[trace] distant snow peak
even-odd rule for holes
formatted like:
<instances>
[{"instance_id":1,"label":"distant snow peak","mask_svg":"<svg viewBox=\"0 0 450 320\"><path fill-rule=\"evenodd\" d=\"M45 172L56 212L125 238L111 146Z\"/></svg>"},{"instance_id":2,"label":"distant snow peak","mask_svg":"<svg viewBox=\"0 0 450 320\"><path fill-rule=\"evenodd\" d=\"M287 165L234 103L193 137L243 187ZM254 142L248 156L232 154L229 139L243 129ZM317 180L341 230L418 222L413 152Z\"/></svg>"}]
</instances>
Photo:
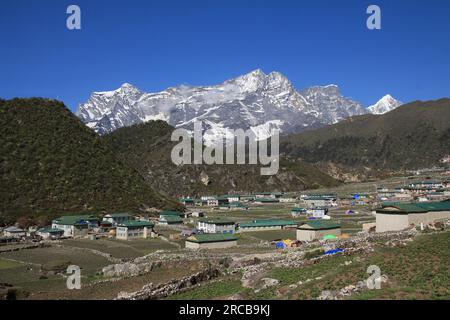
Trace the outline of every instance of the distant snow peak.
<instances>
[{"instance_id":1,"label":"distant snow peak","mask_svg":"<svg viewBox=\"0 0 450 320\"><path fill-rule=\"evenodd\" d=\"M83 122L100 134L105 134L122 127L158 119L163 120L177 128L190 128L195 121L203 121L210 133L206 136L207 143L212 142L230 130L239 129L247 130L251 129L259 140L269 138L273 129L280 129L283 134L294 133L335 123L349 117L370 112L359 103L341 95L339 88L336 84L311 87L298 92L287 77L276 71L266 74L259 68L248 73L212 86L202 86L178 85L157 93L148 93L141 91L130 83L124 83L115 91L94 92L87 102L80 105L76 113ZM384 97L379 104L391 106L392 97Z\"/></svg>"},{"instance_id":2,"label":"distant snow peak","mask_svg":"<svg viewBox=\"0 0 450 320\"><path fill-rule=\"evenodd\" d=\"M383 114L393 110L403 104L399 101L394 98L389 94L388 94L383 97L375 104L367 108L368 112L374 114Z\"/></svg>"}]
</instances>

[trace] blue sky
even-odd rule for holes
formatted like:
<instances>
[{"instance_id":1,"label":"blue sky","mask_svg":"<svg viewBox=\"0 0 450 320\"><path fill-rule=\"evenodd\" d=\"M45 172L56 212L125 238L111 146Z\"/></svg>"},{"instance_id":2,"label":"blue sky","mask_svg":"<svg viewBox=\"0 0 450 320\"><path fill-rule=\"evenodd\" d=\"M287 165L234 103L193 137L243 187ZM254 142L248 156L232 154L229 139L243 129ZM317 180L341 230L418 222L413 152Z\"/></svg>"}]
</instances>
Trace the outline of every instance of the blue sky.
<instances>
[{"instance_id":1,"label":"blue sky","mask_svg":"<svg viewBox=\"0 0 450 320\"><path fill-rule=\"evenodd\" d=\"M0 98L39 96L57 98L63 101L73 110L94 91L114 90L126 81L146 91L155 92L179 84L202 85L215 84L258 68L267 72L278 71L286 75L298 89L313 85L338 84L343 94L368 105L374 103L385 94L389 93L403 101L434 99L450 95L450 0L412 0L369 1L359 0L326 1L322 0L182 0L147 1L63 0L0 0ZM381 6L382 30L371 30L366 29L366 9L371 3ZM82 30L71 31L66 28L66 7L71 4L80 5Z\"/></svg>"}]
</instances>

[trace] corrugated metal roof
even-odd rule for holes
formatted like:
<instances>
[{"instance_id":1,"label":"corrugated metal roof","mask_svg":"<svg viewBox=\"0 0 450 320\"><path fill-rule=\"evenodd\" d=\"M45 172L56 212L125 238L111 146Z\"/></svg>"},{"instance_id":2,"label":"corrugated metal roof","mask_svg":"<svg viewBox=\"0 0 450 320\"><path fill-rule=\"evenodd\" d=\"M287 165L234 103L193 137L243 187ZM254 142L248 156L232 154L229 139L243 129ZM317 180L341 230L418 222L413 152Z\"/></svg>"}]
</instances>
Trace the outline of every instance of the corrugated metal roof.
<instances>
[{"instance_id":1,"label":"corrugated metal roof","mask_svg":"<svg viewBox=\"0 0 450 320\"><path fill-rule=\"evenodd\" d=\"M67 225L73 225L81 223L85 221L88 221L97 220L97 217L96 217L92 215L75 215L71 216L63 216L54 220L54 221L56 224Z\"/></svg>"},{"instance_id":2,"label":"corrugated metal roof","mask_svg":"<svg viewBox=\"0 0 450 320\"><path fill-rule=\"evenodd\" d=\"M231 224L235 224L235 221L230 220L226 219L218 218L212 219L204 218L197 220L200 222L212 224L224 225Z\"/></svg>"},{"instance_id":3,"label":"corrugated metal roof","mask_svg":"<svg viewBox=\"0 0 450 320\"><path fill-rule=\"evenodd\" d=\"M131 228L134 227L153 227L154 225L152 222L148 221L129 221L122 223L118 226L123 227Z\"/></svg>"},{"instance_id":4,"label":"corrugated metal roof","mask_svg":"<svg viewBox=\"0 0 450 320\"><path fill-rule=\"evenodd\" d=\"M401 203L383 204L381 209L378 209L377 212L384 213L422 213L432 211L446 211L450 210L450 202L445 200L440 202L432 202L410 203ZM397 211L386 210L387 207L392 207L398 209Z\"/></svg>"},{"instance_id":5,"label":"corrugated metal roof","mask_svg":"<svg viewBox=\"0 0 450 320\"><path fill-rule=\"evenodd\" d=\"M248 222L245 222L239 223L239 226L244 228L247 227L260 227L281 226L294 225L298 224L296 222L291 220L286 220L272 219L270 220L256 220Z\"/></svg>"},{"instance_id":6,"label":"corrugated metal roof","mask_svg":"<svg viewBox=\"0 0 450 320\"><path fill-rule=\"evenodd\" d=\"M299 229L310 229L314 230L331 229L339 228L340 226L341 225L337 223L332 221L322 220L312 220L314 221L309 221L299 226Z\"/></svg>"}]
</instances>

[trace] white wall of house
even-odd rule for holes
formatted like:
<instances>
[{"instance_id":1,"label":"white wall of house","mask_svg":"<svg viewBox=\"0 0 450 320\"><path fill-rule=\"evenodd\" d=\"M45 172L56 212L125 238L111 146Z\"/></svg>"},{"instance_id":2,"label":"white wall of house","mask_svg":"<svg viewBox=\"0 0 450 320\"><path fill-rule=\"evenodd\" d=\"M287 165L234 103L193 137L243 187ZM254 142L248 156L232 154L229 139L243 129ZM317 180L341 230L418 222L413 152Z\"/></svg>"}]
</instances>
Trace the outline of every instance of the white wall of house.
<instances>
[{"instance_id":1,"label":"white wall of house","mask_svg":"<svg viewBox=\"0 0 450 320\"><path fill-rule=\"evenodd\" d=\"M6 237L19 238L24 237L26 236L26 232L25 231L19 232L12 232L4 231L4 236Z\"/></svg>"},{"instance_id":2,"label":"white wall of house","mask_svg":"<svg viewBox=\"0 0 450 320\"><path fill-rule=\"evenodd\" d=\"M241 227L239 228L239 232L248 232L259 231L276 230L280 230L284 227L280 226L261 226L257 227Z\"/></svg>"},{"instance_id":3,"label":"white wall of house","mask_svg":"<svg viewBox=\"0 0 450 320\"><path fill-rule=\"evenodd\" d=\"M235 224L230 224L224 225L220 224L220 225L212 223L203 222L199 221L197 225L197 229L202 231L205 233L234 233L235 231Z\"/></svg>"},{"instance_id":4,"label":"white wall of house","mask_svg":"<svg viewBox=\"0 0 450 320\"><path fill-rule=\"evenodd\" d=\"M229 198L228 196L228 200L231 204L231 202L238 202L240 201L240 197L238 197L230 196Z\"/></svg>"},{"instance_id":5,"label":"white wall of house","mask_svg":"<svg viewBox=\"0 0 450 320\"><path fill-rule=\"evenodd\" d=\"M152 228L146 227L138 228L118 227L116 229L116 238L120 240L129 240L133 239L146 238L151 237Z\"/></svg>"},{"instance_id":6,"label":"white wall of house","mask_svg":"<svg viewBox=\"0 0 450 320\"><path fill-rule=\"evenodd\" d=\"M390 214L382 213L376 213L376 232L398 231L403 230L407 228L411 225L429 224L439 220L450 219L450 211L440 211L438 212L416 213L406 214L402 214L394 213Z\"/></svg>"},{"instance_id":7,"label":"white wall of house","mask_svg":"<svg viewBox=\"0 0 450 320\"><path fill-rule=\"evenodd\" d=\"M207 201L207 205L210 206L217 206L219 205L219 201L216 199L208 199Z\"/></svg>"},{"instance_id":8,"label":"white wall of house","mask_svg":"<svg viewBox=\"0 0 450 320\"><path fill-rule=\"evenodd\" d=\"M394 214L376 213L376 232L399 231L408 228L409 224L408 215L404 214L392 213Z\"/></svg>"},{"instance_id":9,"label":"white wall of house","mask_svg":"<svg viewBox=\"0 0 450 320\"><path fill-rule=\"evenodd\" d=\"M292 197L292 198L281 197L280 199L279 197L279 201L283 203L292 203L297 201L298 200Z\"/></svg>"}]
</instances>

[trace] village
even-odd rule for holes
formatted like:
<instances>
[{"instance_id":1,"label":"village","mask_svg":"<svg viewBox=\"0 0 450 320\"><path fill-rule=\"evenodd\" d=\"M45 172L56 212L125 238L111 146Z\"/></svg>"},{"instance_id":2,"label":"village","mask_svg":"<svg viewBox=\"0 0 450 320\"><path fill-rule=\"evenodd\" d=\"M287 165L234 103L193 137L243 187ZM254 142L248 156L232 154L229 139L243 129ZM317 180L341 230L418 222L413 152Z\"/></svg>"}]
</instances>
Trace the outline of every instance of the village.
<instances>
[{"instance_id":1,"label":"village","mask_svg":"<svg viewBox=\"0 0 450 320\"><path fill-rule=\"evenodd\" d=\"M90 282L97 283L101 276L142 276L142 270L136 274L105 271L113 265L125 264L153 255L176 254L186 257L202 255L206 251L211 256L254 254L270 255L309 248L322 248L322 255L332 255L345 251L345 245L339 245L363 236L393 234L415 230L422 231L448 228L450 219L450 179L445 175L426 172L423 176L408 178L392 178L381 183L363 183L346 185L332 189L290 193L274 192L257 192L250 194L234 194L194 197L186 196L178 199L186 208L185 212L167 211L140 213L110 213L102 215L64 215L54 219L50 225L41 228L33 227L24 230L17 225L0 228L0 267L6 264L0 276L0 282L26 287L28 292L33 292L36 284L51 279L64 279L63 269L70 263L83 265L84 275ZM177 276L190 274L193 270L181 270ZM20 269L26 273L24 282L17 273ZM191 269L201 272L202 267L193 263Z\"/></svg>"}]
</instances>

